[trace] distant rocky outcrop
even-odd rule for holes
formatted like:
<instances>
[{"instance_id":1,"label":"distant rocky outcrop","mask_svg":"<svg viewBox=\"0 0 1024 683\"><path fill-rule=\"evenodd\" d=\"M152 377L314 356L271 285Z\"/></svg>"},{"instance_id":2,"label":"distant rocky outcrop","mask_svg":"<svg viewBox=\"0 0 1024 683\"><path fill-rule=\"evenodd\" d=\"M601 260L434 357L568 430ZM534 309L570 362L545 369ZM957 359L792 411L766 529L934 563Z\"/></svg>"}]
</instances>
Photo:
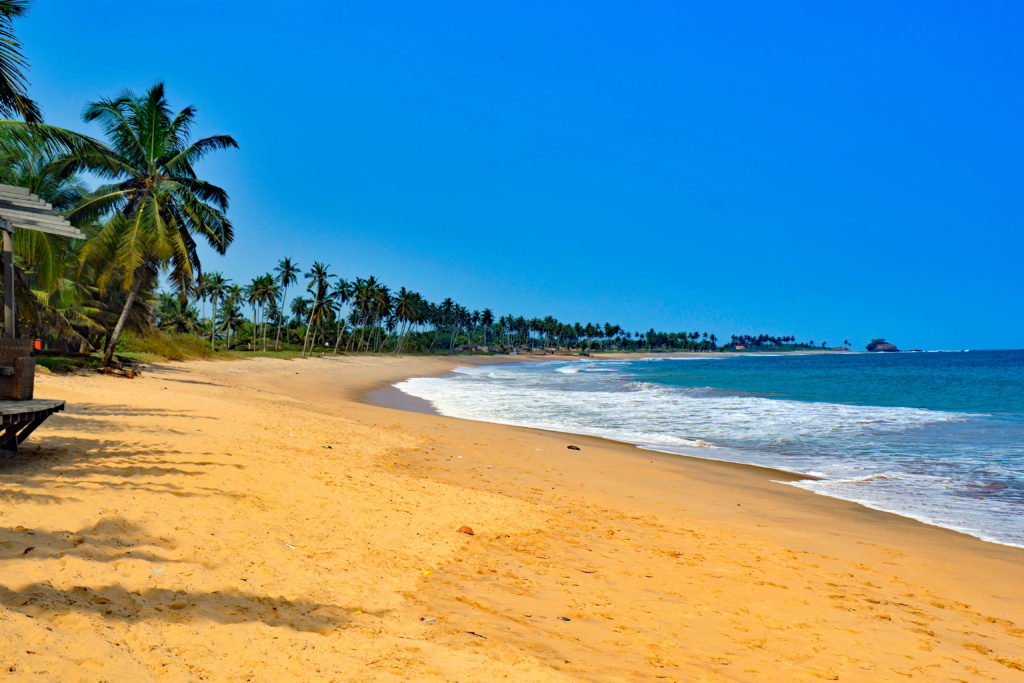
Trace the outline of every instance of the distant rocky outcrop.
<instances>
[{"instance_id":1,"label":"distant rocky outcrop","mask_svg":"<svg viewBox=\"0 0 1024 683\"><path fill-rule=\"evenodd\" d=\"M868 352L896 352L900 350L894 344L887 342L883 337L878 339L873 339L866 347Z\"/></svg>"}]
</instances>

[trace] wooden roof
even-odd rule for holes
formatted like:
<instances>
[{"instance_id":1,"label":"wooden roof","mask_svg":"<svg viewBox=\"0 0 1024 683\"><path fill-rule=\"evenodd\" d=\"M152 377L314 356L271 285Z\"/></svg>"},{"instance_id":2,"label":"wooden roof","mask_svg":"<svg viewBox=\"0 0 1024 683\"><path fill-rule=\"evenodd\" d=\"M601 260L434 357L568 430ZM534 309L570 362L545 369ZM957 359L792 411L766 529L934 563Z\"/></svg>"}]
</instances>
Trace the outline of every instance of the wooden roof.
<instances>
[{"instance_id":1,"label":"wooden roof","mask_svg":"<svg viewBox=\"0 0 1024 683\"><path fill-rule=\"evenodd\" d=\"M85 234L71 224L55 209L26 188L4 184L0 184L0 220L17 229L27 229L79 239L86 239Z\"/></svg>"}]
</instances>

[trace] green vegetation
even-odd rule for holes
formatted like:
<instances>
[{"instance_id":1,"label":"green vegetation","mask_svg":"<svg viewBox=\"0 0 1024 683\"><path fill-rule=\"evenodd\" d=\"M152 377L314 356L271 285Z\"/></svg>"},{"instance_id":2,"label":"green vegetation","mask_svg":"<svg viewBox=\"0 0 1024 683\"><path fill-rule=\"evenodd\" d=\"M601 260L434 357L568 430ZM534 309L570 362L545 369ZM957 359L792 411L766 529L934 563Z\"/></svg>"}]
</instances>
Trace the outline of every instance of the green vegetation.
<instances>
[{"instance_id":1,"label":"green vegetation","mask_svg":"<svg viewBox=\"0 0 1024 683\"><path fill-rule=\"evenodd\" d=\"M116 348L117 354L142 360L162 359L175 360L212 358L215 354L204 341L195 335L167 332L157 329L152 329L145 332L128 331L123 334Z\"/></svg>"},{"instance_id":2,"label":"green vegetation","mask_svg":"<svg viewBox=\"0 0 1024 683\"><path fill-rule=\"evenodd\" d=\"M242 286L215 272L203 274L196 244L204 242L223 255L233 241L234 229L228 217L228 192L196 174L195 164L211 153L238 147L232 136L216 135L192 141L190 132L197 120L195 107L172 110L159 83L140 95L128 91L114 98L102 98L86 105L84 120L100 125L104 141L41 124L38 106L25 93L24 63L12 23L27 8L25 0L0 0L0 113L23 117L23 121L0 121L0 182L26 187L59 210L88 236L84 244L28 230L18 230L14 246L20 334L45 340L48 348L80 354L100 353L104 364L112 364L116 353L124 357L177 359L223 357L234 352L275 355L327 353L430 353L534 351L711 351L723 348L807 348L790 337L734 336L729 347L720 347L716 335L698 331L633 331L612 323L563 322L552 317L496 316L491 309L470 310L449 298L434 303L404 286L395 292L372 276L348 280L333 273L328 263L316 262L305 273L293 259L284 256L271 271ZM101 179L99 187L87 189L79 174ZM74 364L51 358L42 363L56 368ZM306 292L290 300L288 293L303 284ZM159 291L161 278L172 291Z\"/></svg>"}]
</instances>

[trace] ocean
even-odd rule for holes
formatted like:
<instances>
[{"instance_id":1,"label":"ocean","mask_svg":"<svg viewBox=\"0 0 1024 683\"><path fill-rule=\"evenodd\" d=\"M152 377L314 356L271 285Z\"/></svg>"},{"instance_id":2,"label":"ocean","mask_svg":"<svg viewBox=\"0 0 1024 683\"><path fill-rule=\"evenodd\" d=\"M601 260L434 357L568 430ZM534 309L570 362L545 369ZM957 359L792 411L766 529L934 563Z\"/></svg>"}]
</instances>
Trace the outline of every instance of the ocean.
<instances>
[{"instance_id":1,"label":"ocean","mask_svg":"<svg viewBox=\"0 0 1024 683\"><path fill-rule=\"evenodd\" d=\"M429 402L442 415L604 437L670 453L758 465L816 476L790 485L971 534L988 541L1024 547L1024 351L973 351L961 352L732 355L514 364L460 369L444 377L414 378L394 385L401 391Z\"/></svg>"}]
</instances>

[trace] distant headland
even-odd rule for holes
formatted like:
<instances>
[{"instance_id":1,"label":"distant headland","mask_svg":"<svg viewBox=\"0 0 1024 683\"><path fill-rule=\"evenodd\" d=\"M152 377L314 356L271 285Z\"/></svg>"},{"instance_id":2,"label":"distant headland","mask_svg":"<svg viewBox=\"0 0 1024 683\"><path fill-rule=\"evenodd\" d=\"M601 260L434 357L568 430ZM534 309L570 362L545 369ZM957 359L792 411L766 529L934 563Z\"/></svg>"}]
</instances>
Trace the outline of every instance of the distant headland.
<instances>
[{"instance_id":1,"label":"distant headland","mask_svg":"<svg viewBox=\"0 0 1024 683\"><path fill-rule=\"evenodd\" d=\"M883 338L873 339L866 347L868 352L898 352L899 350L896 345L888 342Z\"/></svg>"}]
</instances>

